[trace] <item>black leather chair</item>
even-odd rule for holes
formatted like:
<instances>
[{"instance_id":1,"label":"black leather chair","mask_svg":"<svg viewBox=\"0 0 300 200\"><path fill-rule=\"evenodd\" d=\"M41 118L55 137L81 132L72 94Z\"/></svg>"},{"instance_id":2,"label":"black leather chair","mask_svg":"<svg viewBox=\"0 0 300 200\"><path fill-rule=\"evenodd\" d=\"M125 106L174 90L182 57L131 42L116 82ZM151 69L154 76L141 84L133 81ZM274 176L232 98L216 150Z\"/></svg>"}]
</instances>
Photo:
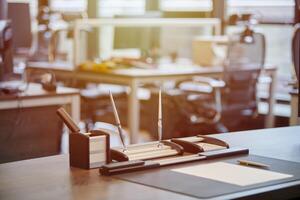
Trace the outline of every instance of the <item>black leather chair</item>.
<instances>
[{"instance_id":1,"label":"black leather chair","mask_svg":"<svg viewBox=\"0 0 300 200\"><path fill-rule=\"evenodd\" d=\"M178 85L180 89L186 92L187 96L198 95L198 98L186 98L192 103L198 101L198 104L205 108L203 105L209 105L207 110L211 110L211 105L205 100L200 100L205 96L212 95L210 104L214 104L215 112L214 117L210 117L208 118L200 112L191 114L191 123L201 123L213 125L217 127L217 131L222 132L229 130L238 130L237 126L251 118L257 116L257 106L256 86L262 67L263 69L265 58L265 38L263 34L253 32L250 34L243 32L243 33L230 36L228 47L227 59L224 64L224 71L222 80L217 80L206 77L195 77L193 81L183 82ZM204 91L203 88L207 88Z\"/></svg>"},{"instance_id":2,"label":"black leather chair","mask_svg":"<svg viewBox=\"0 0 300 200\"><path fill-rule=\"evenodd\" d=\"M300 82L299 75L300 57L300 23L299 23L295 25L295 29L293 38L292 43L292 55L295 72L296 77L292 84L293 86L293 91L297 91L297 89L299 94ZM298 116L300 112L300 106L298 106ZM290 94L295 95L293 92Z\"/></svg>"},{"instance_id":3,"label":"black leather chair","mask_svg":"<svg viewBox=\"0 0 300 200\"><path fill-rule=\"evenodd\" d=\"M293 60L295 71L298 80L299 82L299 74L300 58L300 23L295 25L295 29L293 38L292 43L292 54Z\"/></svg>"}]
</instances>

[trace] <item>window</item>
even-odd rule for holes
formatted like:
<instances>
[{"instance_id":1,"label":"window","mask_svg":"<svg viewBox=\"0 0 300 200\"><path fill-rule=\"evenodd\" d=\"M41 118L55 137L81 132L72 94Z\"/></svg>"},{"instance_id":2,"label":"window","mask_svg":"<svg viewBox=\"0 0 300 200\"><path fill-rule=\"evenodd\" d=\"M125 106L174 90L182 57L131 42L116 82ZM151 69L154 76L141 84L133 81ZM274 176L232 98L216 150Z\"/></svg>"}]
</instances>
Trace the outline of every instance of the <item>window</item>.
<instances>
[{"instance_id":1,"label":"window","mask_svg":"<svg viewBox=\"0 0 300 200\"><path fill-rule=\"evenodd\" d=\"M87 1L85 0L51 0L50 3L51 10L52 9L56 11L66 11L77 12L81 12L86 11L87 5Z\"/></svg>"},{"instance_id":2,"label":"window","mask_svg":"<svg viewBox=\"0 0 300 200\"><path fill-rule=\"evenodd\" d=\"M293 22L294 14L294 0L228 0L227 2L228 10L228 14L249 12L257 14L260 18L261 23L262 22L269 23L289 23Z\"/></svg>"},{"instance_id":3,"label":"window","mask_svg":"<svg viewBox=\"0 0 300 200\"><path fill-rule=\"evenodd\" d=\"M145 0L99 0L99 16L104 17L112 17L116 15L141 15L145 14Z\"/></svg>"},{"instance_id":4,"label":"window","mask_svg":"<svg viewBox=\"0 0 300 200\"><path fill-rule=\"evenodd\" d=\"M294 0L229 0L227 5L228 9L228 15L235 13L253 13L257 15L259 19L262 24L256 25L255 30L263 33L266 37L267 46L266 49L266 63L270 63L276 65L278 68L278 75L282 77L290 77L293 72L293 67L291 55L291 40L293 32L293 28L291 24L289 24L293 22L294 14ZM228 27L228 33L235 31L237 30L233 27Z\"/></svg>"},{"instance_id":5,"label":"window","mask_svg":"<svg viewBox=\"0 0 300 200\"><path fill-rule=\"evenodd\" d=\"M177 12L175 11L181 12L186 11L186 12L190 11L193 12L197 11L208 12L212 11L213 6L212 5L212 1L210 0L161 0L160 3L160 9L161 11L170 12Z\"/></svg>"}]
</instances>

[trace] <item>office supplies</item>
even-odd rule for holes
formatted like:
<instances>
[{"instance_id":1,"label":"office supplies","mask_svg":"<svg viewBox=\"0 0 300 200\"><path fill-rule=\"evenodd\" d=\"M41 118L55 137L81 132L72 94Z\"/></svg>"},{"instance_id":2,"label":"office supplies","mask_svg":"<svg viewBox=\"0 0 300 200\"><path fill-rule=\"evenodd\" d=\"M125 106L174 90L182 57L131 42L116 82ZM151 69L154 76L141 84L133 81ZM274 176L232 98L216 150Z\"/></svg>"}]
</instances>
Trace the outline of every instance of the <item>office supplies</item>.
<instances>
[{"instance_id":1,"label":"office supplies","mask_svg":"<svg viewBox=\"0 0 300 200\"><path fill-rule=\"evenodd\" d=\"M157 142L150 142L142 144L129 145L126 152L123 152L121 147L117 148L111 148L111 157L113 162L104 166L99 169L100 174L108 176L110 175L138 171L153 168L198 161L205 160L209 160L237 155L244 155L249 153L249 149L235 147L229 148L228 144L221 140L207 136L198 135L194 137L179 138L168 140L162 140L163 146L159 147L157 146ZM138 167L127 165L132 161L153 161L150 163L140 163ZM113 170L109 165L114 165L118 162L118 170Z\"/></svg>"},{"instance_id":2,"label":"office supplies","mask_svg":"<svg viewBox=\"0 0 300 200\"><path fill-rule=\"evenodd\" d=\"M252 161L244 160L238 160L238 163L241 165L251 166L264 168L268 168L271 166L261 163Z\"/></svg>"},{"instance_id":3,"label":"office supplies","mask_svg":"<svg viewBox=\"0 0 300 200\"><path fill-rule=\"evenodd\" d=\"M136 160L144 160L155 159L165 157L180 155L182 155L184 151L182 147L170 141L162 141L160 146L157 145L157 142L151 142L139 144L131 145L127 146L127 148L125 152L121 147L117 147L111 148L111 154L112 160L119 161L117 162Z\"/></svg>"},{"instance_id":4,"label":"office supplies","mask_svg":"<svg viewBox=\"0 0 300 200\"><path fill-rule=\"evenodd\" d=\"M98 130L93 130L86 134L71 133L69 136L69 149L70 157L69 155L70 166L77 167L86 169L97 168L101 166L110 162L110 153L109 149L110 147L109 134Z\"/></svg>"},{"instance_id":5,"label":"office supplies","mask_svg":"<svg viewBox=\"0 0 300 200\"><path fill-rule=\"evenodd\" d=\"M210 151L217 150L228 149L229 147L229 145L223 141L218 139L206 136L200 135L197 136L171 139L171 141L183 147L184 149L184 151L191 153L197 153Z\"/></svg>"},{"instance_id":6,"label":"office supplies","mask_svg":"<svg viewBox=\"0 0 300 200\"><path fill-rule=\"evenodd\" d=\"M99 171L103 175L109 175L121 173L130 172L152 168L165 166L195 161L211 159L220 156L229 156L239 154L247 154L249 149L232 148L230 149L228 144L221 140L207 136L203 136L199 135L194 137L180 138L169 140L161 140L159 147L156 142L151 142L126 146L110 148L108 132L104 134L100 131L91 131L91 133L85 134L79 134L79 129L68 114L64 110L62 107L57 112L67 125L73 132L70 136L70 162L72 166L87 168L100 167ZM82 152L80 149L85 149L84 155L91 154L91 150L94 146L91 146L92 141L91 137L96 136L103 136L103 135L107 136L99 138L103 142L98 142L102 149L102 151L98 151L99 155L90 156L90 160L81 160L88 156L82 156ZM118 125L121 125L113 99L111 92L110 94L111 100L113 105L116 121ZM121 138L122 130L120 126L117 127ZM97 164L87 165L91 160ZM162 115L158 113L160 120ZM78 160L78 156L82 159Z\"/></svg>"},{"instance_id":7,"label":"office supplies","mask_svg":"<svg viewBox=\"0 0 300 200\"><path fill-rule=\"evenodd\" d=\"M288 187L289 184L295 181L299 182L300 175L299 170L299 163L259 156L251 155L243 155L239 156L231 157L216 160L218 161L209 160L209 161L203 160L179 166L179 165L166 166L166 167L131 173L121 174L114 176L119 179L131 182L137 184L145 185L149 187L153 187L197 198L204 199L215 199L222 196L220 199L234 199L237 197L222 197L225 195L247 191L246 194L247 198L251 197L254 192L260 193L269 191L275 188L278 188L279 185ZM272 166L270 170L259 169L238 165L236 163L238 159L248 159L253 161L266 163ZM283 199L284 197L279 194L278 199ZM259 199L259 195L257 197L252 199ZM256 192L255 190L259 188Z\"/></svg>"},{"instance_id":8,"label":"office supplies","mask_svg":"<svg viewBox=\"0 0 300 200\"><path fill-rule=\"evenodd\" d=\"M109 91L110 98L113 109L114 117L115 117L116 125L118 128L119 136L123 146L123 151L126 151L127 150L124 140L123 136L123 132L120 121L119 117L115 104L111 91Z\"/></svg>"},{"instance_id":9,"label":"office supplies","mask_svg":"<svg viewBox=\"0 0 300 200\"><path fill-rule=\"evenodd\" d=\"M179 168L170 170L172 171L185 174L209 179L223 182L240 186L246 186L256 184L288 178L292 177L292 175L275 172L259 169L254 168L250 168L243 166L230 163L222 162L214 162L212 163L204 164L200 164L189 167Z\"/></svg>"},{"instance_id":10,"label":"office supplies","mask_svg":"<svg viewBox=\"0 0 300 200\"><path fill-rule=\"evenodd\" d=\"M162 146L162 104L161 97L162 99L161 94L161 88L159 91L159 96L158 111L158 135L159 147Z\"/></svg>"},{"instance_id":11,"label":"office supplies","mask_svg":"<svg viewBox=\"0 0 300 200\"><path fill-rule=\"evenodd\" d=\"M123 137L121 123L120 125L120 120L118 114L111 92L110 93L110 97L113 108L115 118L116 122L116 126L118 127L119 135L122 142L123 148L115 147L117 148L111 148L111 156L112 160L119 161L145 160L154 159L158 158L178 155L182 155L183 151L182 147L170 141L162 141L162 130L161 123L162 119L161 104L161 90L160 92L159 104L158 121L158 127L159 143L155 142L133 145L126 147Z\"/></svg>"},{"instance_id":12,"label":"office supplies","mask_svg":"<svg viewBox=\"0 0 300 200\"><path fill-rule=\"evenodd\" d=\"M120 163L112 163L114 164L103 165L100 169L102 175L115 175L117 174L127 172L125 173L131 172L135 172L147 169L151 169L157 167L159 167L159 163L152 161L141 161L137 160L139 161L127 161Z\"/></svg>"},{"instance_id":13,"label":"office supplies","mask_svg":"<svg viewBox=\"0 0 300 200\"><path fill-rule=\"evenodd\" d=\"M2 94L2 98L4 94L4 96L12 96L17 97L17 95L26 90L28 85L23 83L24 82L18 81L9 81L7 82L1 82L0 85L0 97ZM25 86L25 88L23 91L23 86Z\"/></svg>"},{"instance_id":14,"label":"office supplies","mask_svg":"<svg viewBox=\"0 0 300 200\"><path fill-rule=\"evenodd\" d=\"M235 148L229 149L229 145L224 141L214 138L200 135L192 137L179 138L168 140L162 140L162 109L161 90L159 91L158 112L158 146L156 142L151 142L140 144L131 145L127 146L125 152L123 143L123 147L115 147L110 149L112 162L102 166L99 170L100 174L105 175L111 175L121 173L125 173L143 170L151 168L159 167L195 161L204 160L225 156L229 156L239 154L248 154L248 149ZM111 100L113 107L117 125L121 139L122 130L120 126L120 122L111 92L110 94Z\"/></svg>"},{"instance_id":15,"label":"office supplies","mask_svg":"<svg viewBox=\"0 0 300 200\"><path fill-rule=\"evenodd\" d=\"M151 147L147 149L145 146L153 145L157 147L157 143L155 142L150 143L135 145L136 147L141 146L135 150L139 152L135 156L135 153L122 155L121 153L117 154L121 150L117 151L115 148L111 148L111 157L114 162L113 162L101 167L99 170L100 174L107 176L124 173L132 172L149 169L150 168L157 168L167 166L192 162L210 160L218 158L225 158L230 156L239 155L244 155L249 153L248 149L244 148L233 148L217 150L212 150L207 152L197 153L190 153L183 150L183 152L177 154L173 154L172 152L163 151L158 147L156 151L149 153L150 150L154 151ZM135 161L139 163L138 169L128 164ZM118 162L118 170L113 170L111 166L112 164L113 166ZM142 163L139 161L151 161L150 165L149 167L149 163ZM132 144L127 147L132 148ZM179 148L186 149L182 147L178 145ZM165 142L171 142L169 141L162 141Z\"/></svg>"},{"instance_id":16,"label":"office supplies","mask_svg":"<svg viewBox=\"0 0 300 200\"><path fill-rule=\"evenodd\" d=\"M213 159L226 157L231 156L241 155L245 154L249 154L249 149L246 148L232 147L231 148L218 150L208 151L199 153L198 155L203 156L205 156L207 160Z\"/></svg>"},{"instance_id":17,"label":"office supplies","mask_svg":"<svg viewBox=\"0 0 300 200\"><path fill-rule=\"evenodd\" d=\"M161 90L159 91L158 114L158 146L156 142L152 143L141 144L135 145L131 145L127 148L124 143L122 135L122 130L119 118L117 111L111 92L110 91L110 96L113 107L115 117L120 136L123 146L123 150L119 148L111 148L111 155L113 160L118 161L144 160L154 159L158 158L178 155L182 155L183 151L182 147L170 141L162 141L162 113Z\"/></svg>"},{"instance_id":18,"label":"office supplies","mask_svg":"<svg viewBox=\"0 0 300 200\"><path fill-rule=\"evenodd\" d=\"M125 173L134 172L150 169L157 168L165 166L179 164L196 161L205 160L205 156L193 155L187 155L189 156L170 157L158 159L148 160L143 161L141 160L126 161L107 164L100 167L99 171L101 175L108 176Z\"/></svg>"},{"instance_id":19,"label":"office supplies","mask_svg":"<svg viewBox=\"0 0 300 200\"><path fill-rule=\"evenodd\" d=\"M57 113L71 131L69 138L69 154L70 152L69 161L71 166L87 169L96 168L108 163L111 161L110 154L110 139L109 134L99 130L92 130L87 133L80 133L80 129L64 109L65 108L58 108Z\"/></svg>"},{"instance_id":20,"label":"office supplies","mask_svg":"<svg viewBox=\"0 0 300 200\"><path fill-rule=\"evenodd\" d=\"M57 86L56 82L56 78L54 73L52 72L44 74L41 77L41 83L44 90L51 92L56 91Z\"/></svg>"},{"instance_id":21,"label":"office supplies","mask_svg":"<svg viewBox=\"0 0 300 200\"><path fill-rule=\"evenodd\" d=\"M76 124L72 119L68 113L67 113L63 107L62 107L57 110L57 113L63 121L71 131L71 132L76 133L77 133L81 130L79 128Z\"/></svg>"}]
</instances>

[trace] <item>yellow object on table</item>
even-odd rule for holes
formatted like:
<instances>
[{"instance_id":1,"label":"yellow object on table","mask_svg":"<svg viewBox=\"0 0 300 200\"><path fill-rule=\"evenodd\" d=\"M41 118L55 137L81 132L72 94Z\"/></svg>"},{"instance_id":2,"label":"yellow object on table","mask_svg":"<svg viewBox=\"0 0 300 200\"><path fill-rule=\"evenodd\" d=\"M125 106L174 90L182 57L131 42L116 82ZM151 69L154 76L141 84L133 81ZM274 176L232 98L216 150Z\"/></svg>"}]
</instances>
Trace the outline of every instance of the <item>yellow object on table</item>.
<instances>
[{"instance_id":1,"label":"yellow object on table","mask_svg":"<svg viewBox=\"0 0 300 200\"><path fill-rule=\"evenodd\" d=\"M120 58L111 58L111 59L100 62L87 61L79 65L79 69L82 71L86 71L103 73L107 72L111 70L129 68L133 68L131 67L138 68L151 68L154 66L146 62L142 59Z\"/></svg>"},{"instance_id":2,"label":"yellow object on table","mask_svg":"<svg viewBox=\"0 0 300 200\"><path fill-rule=\"evenodd\" d=\"M85 63L80 64L79 69L83 71L99 72L104 73L102 72L107 72L117 67L116 63L115 63L111 61L107 61L99 63L94 62L90 61L83 62Z\"/></svg>"}]
</instances>

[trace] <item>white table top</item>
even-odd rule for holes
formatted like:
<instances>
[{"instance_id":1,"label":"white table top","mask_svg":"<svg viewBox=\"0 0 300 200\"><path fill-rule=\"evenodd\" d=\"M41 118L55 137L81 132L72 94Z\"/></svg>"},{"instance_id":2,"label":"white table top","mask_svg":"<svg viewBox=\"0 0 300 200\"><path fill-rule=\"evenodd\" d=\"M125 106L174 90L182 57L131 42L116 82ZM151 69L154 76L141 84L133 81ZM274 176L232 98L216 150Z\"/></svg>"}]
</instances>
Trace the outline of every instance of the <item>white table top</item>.
<instances>
[{"instance_id":1,"label":"white table top","mask_svg":"<svg viewBox=\"0 0 300 200\"><path fill-rule=\"evenodd\" d=\"M27 84L23 82L19 81L10 81L8 82L2 82L0 83L0 87L6 87L11 88L18 89L21 91L17 94L18 98L18 99L33 98L45 97L54 96L59 96L68 95L79 94L79 90L77 89L59 86L58 86L56 91L54 92L49 92L43 89L41 84L33 83L29 83ZM16 99L16 95L9 95L5 96L0 96L0 101L12 99Z\"/></svg>"}]
</instances>

